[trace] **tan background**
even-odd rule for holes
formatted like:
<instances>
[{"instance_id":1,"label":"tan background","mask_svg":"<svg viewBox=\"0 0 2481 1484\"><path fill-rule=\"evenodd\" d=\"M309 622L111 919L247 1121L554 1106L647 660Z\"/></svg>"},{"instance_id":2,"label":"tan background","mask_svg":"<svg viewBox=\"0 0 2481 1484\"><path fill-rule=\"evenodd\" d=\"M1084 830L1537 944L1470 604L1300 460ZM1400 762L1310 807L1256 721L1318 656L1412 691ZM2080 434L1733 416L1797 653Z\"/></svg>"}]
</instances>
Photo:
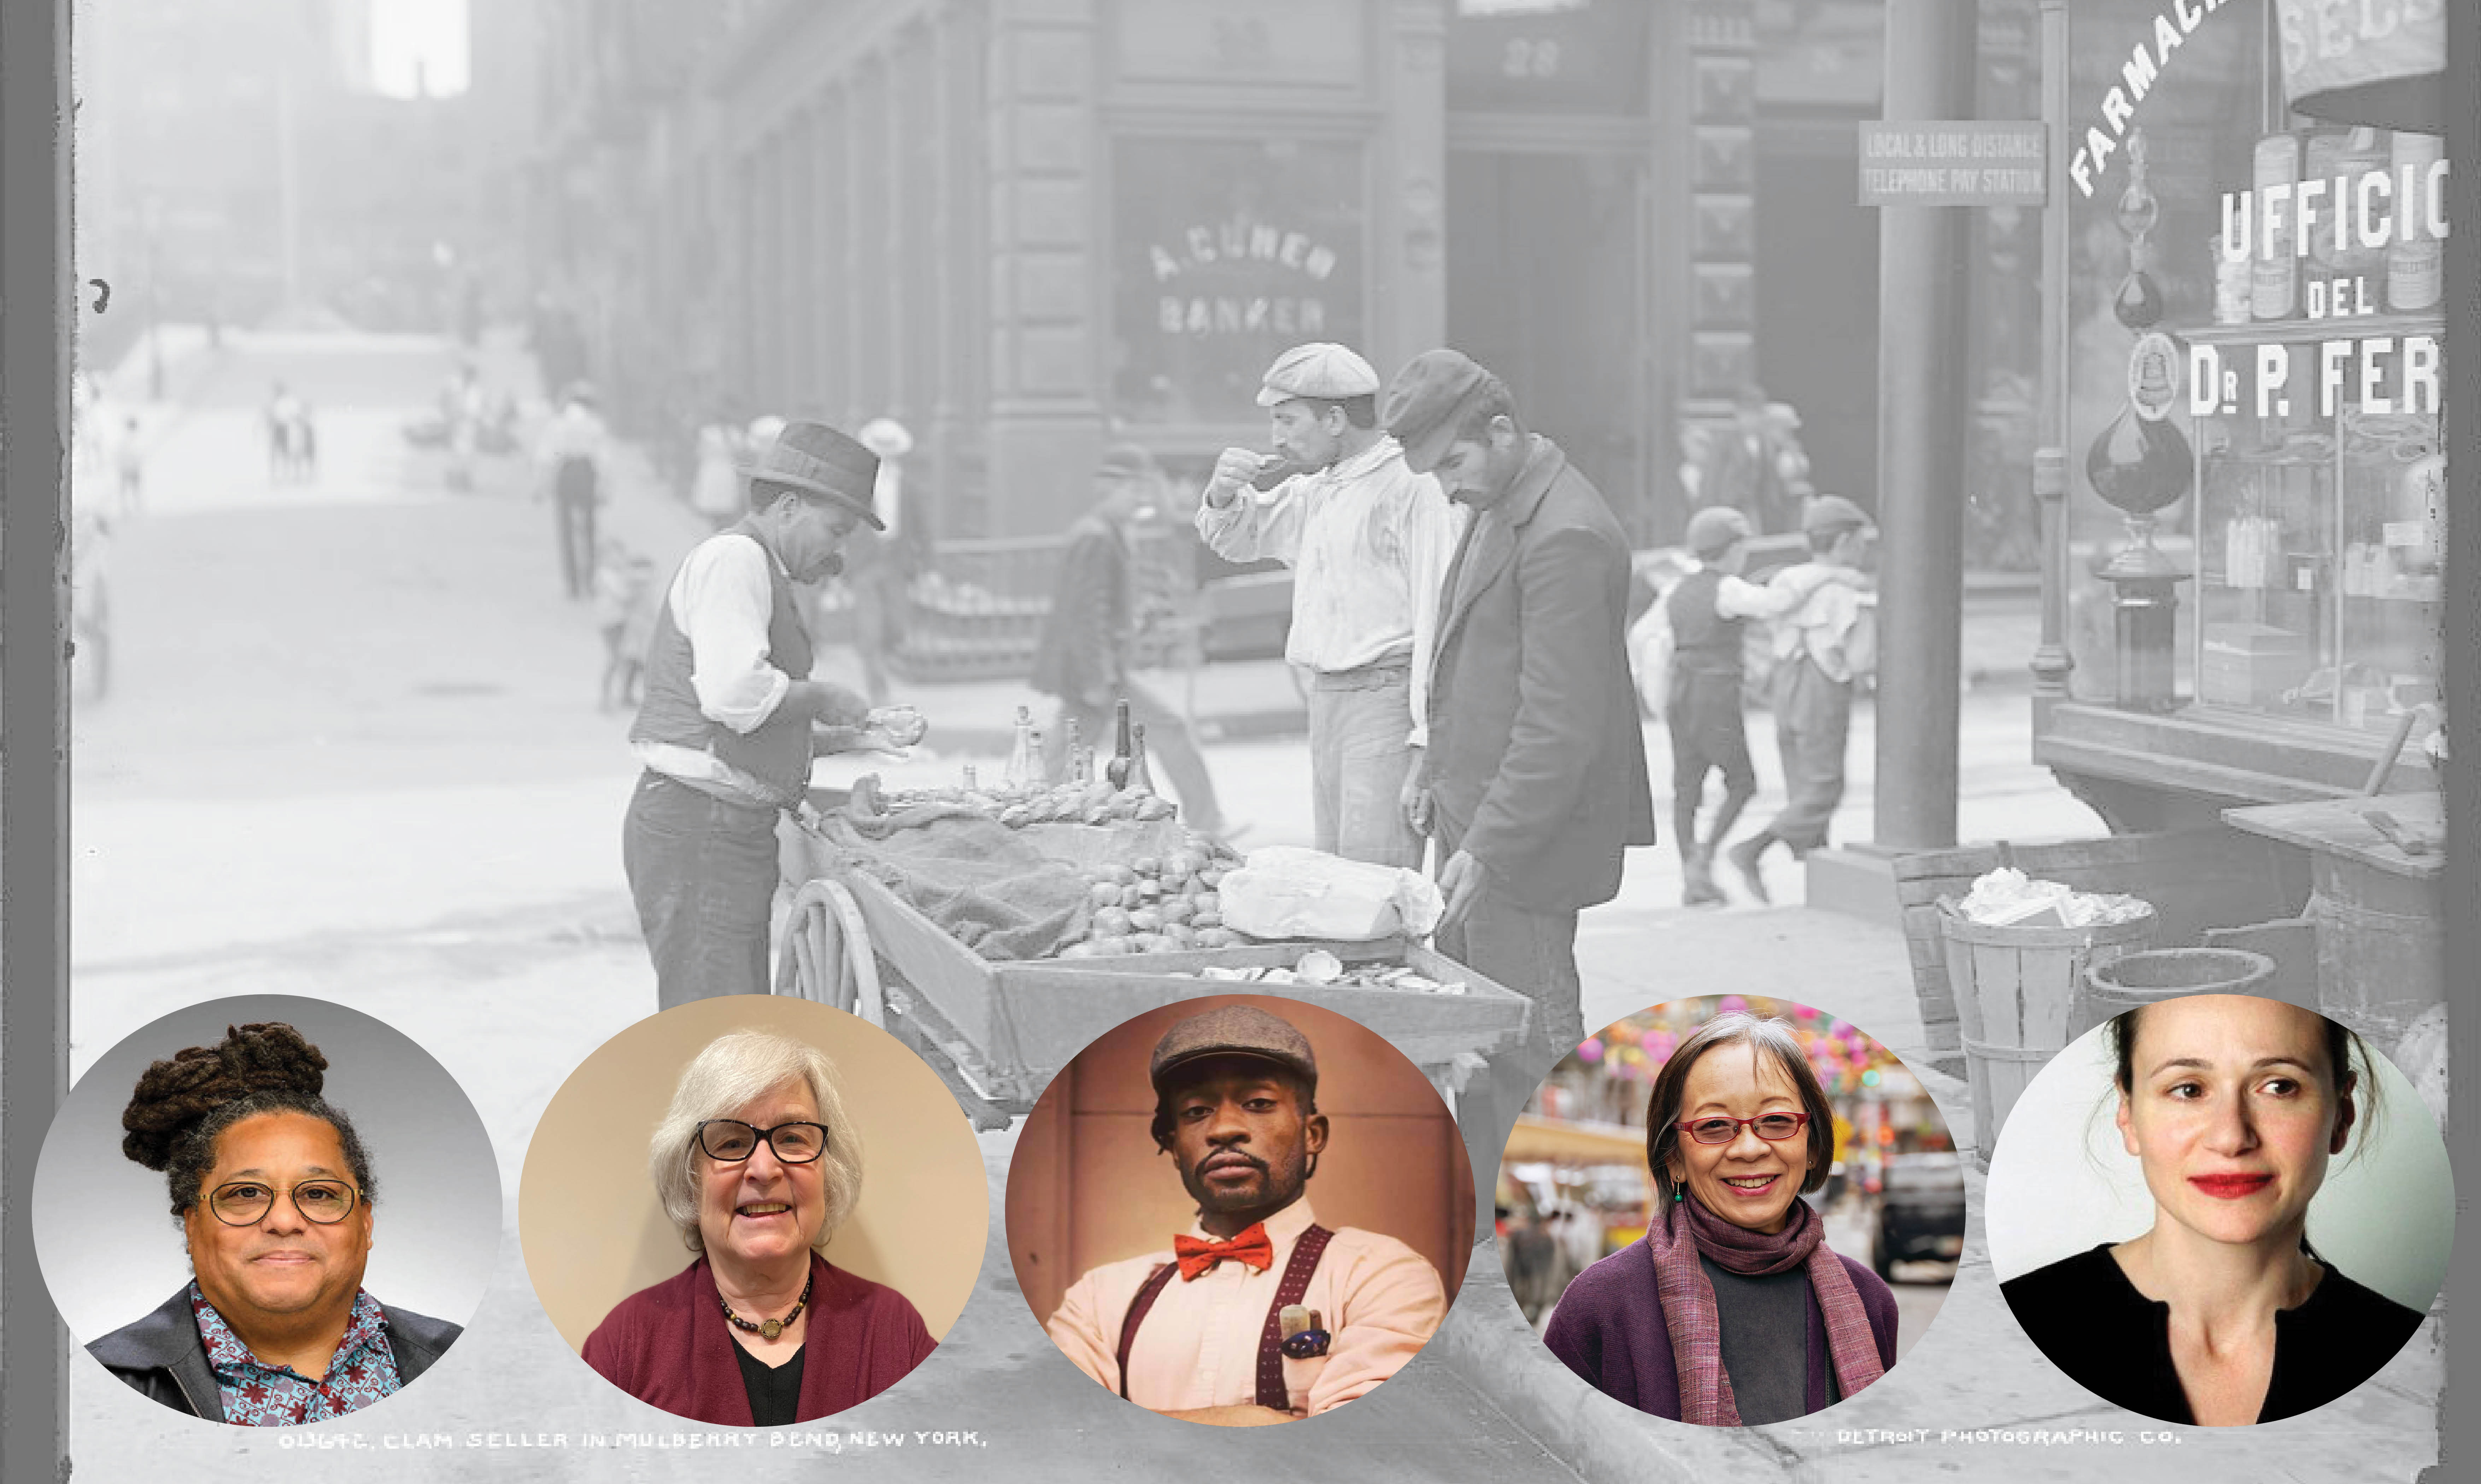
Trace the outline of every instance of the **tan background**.
<instances>
[{"instance_id":1,"label":"tan background","mask_svg":"<svg viewBox=\"0 0 2481 1484\"><path fill-rule=\"evenodd\" d=\"M805 1000L736 995L693 1002L639 1022L595 1050L551 1099L529 1145L519 1188L519 1232L528 1272L546 1314L574 1349L622 1298L680 1272L695 1260L659 1205L647 1172L647 1143L688 1061L718 1036L738 1029L769 1029L816 1046L834 1061L844 1106L863 1141L863 1179L856 1208L825 1251L835 1265L900 1290L914 1305L934 1340L943 1339L971 1293L983 1256L989 1217L986 1169L968 1121L934 1073L893 1036L849 1014Z\"/></svg>"},{"instance_id":2,"label":"tan background","mask_svg":"<svg viewBox=\"0 0 2481 1484\"><path fill-rule=\"evenodd\" d=\"M1330 1143L1305 1191L1322 1226L1355 1226L1396 1237L1433 1263L1452 1303L1473 1239L1474 1201L1470 1165L1453 1118L1424 1075L1382 1037L1343 1015L1292 1000L1225 995L1183 1002L1132 1019L1094 1041L1053 1080L1021 1129L1006 1189L1007 1240L1018 1282L1037 1319L1048 1319L1074 1280L1096 1265L1168 1247L1174 1234L1189 1231L1196 1210L1169 1155L1158 1155L1148 1131L1155 1104L1147 1071L1153 1048L1173 1023L1217 1004L1252 1003L1294 1024L1311 1042L1319 1071L1317 1105L1331 1122Z\"/></svg>"}]
</instances>

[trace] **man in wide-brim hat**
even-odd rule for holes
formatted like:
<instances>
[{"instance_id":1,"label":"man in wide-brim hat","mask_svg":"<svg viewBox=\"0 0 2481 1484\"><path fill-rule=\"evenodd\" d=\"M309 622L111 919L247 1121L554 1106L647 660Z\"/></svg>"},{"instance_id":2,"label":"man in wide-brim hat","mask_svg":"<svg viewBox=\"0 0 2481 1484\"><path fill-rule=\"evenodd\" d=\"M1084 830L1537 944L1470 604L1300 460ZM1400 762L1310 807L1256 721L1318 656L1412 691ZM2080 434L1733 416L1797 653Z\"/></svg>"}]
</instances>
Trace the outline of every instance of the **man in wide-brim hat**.
<instances>
[{"instance_id":1,"label":"man in wide-brim hat","mask_svg":"<svg viewBox=\"0 0 2481 1484\"><path fill-rule=\"evenodd\" d=\"M828 728L871 745L910 746L927 728L911 708L877 709L843 687L810 678L814 649L793 586L836 573L843 545L858 527L879 525L871 504L878 456L823 423L788 422L747 467L747 514L692 550L667 586L646 653L642 701L629 738L645 769L633 794L624 825L624 865L656 971L662 1007L718 995L769 992L767 928L779 869L775 827L780 812L804 802L812 758Z\"/></svg>"}]
</instances>

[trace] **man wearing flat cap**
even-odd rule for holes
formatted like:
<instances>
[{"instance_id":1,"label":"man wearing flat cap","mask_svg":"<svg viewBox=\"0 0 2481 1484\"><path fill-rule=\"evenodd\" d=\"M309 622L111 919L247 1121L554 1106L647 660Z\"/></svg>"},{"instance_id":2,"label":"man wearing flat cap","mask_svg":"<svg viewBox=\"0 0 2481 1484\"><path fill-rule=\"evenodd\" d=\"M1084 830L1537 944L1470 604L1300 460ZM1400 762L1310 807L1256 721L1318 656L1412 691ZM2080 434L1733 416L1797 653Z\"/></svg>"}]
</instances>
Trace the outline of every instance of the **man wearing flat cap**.
<instances>
[{"instance_id":1,"label":"man wearing flat cap","mask_svg":"<svg viewBox=\"0 0 2481 1484\"><path fill-rule=\"evenodd\" d=\"M1320 1227L1304 1192L1330 1136L1328 1120L1317 1110L1318 1066L1308 1039L1290 1022L1249 1004L1226 1004L1174 1024L1155 1048L1149 1068L1157 1101L1151 1133L1158 1150L1171 1155L1199 1212L1195 1225L1162 1250L1090 1270L1073 1285L1045 1328L1065 1355L1097 1382L1152 1412L1217 1425L1265 1425L1321 1414L1370 1392L1391 1376L1427 1341L1445 1315L1445 1291L1435 1267L1400 1240L1352 1227Z\"/></svg>"},{"instance_id":2,"label":"man wearing flat cap","mask_svg":"<svg viewBox=\"0 0 2481 1484\"><path fill-rule=\"evenodd\" d=\"M1130 529L1160 495L1162 475L1154 456L1141 445L1118 442L1103 451L1094 475L1095 504L1070 528L1055 580L1053 597L1037 644L1030 684L1059 701L1058 716L1045 740L1044 768L1050 777L1063 777L1068 721L1075 718L1084 741L1105 746L1119 699L1129 702L1133 722L1145 728L1146 756L1173 785L1186 823L1199 832L1223 839L1228 830L1207 766L1181 714L1135 681L1130 672L1137 624L1137 601Z\"/></svg>"},{"instance_id":3,"label":"man wearing flat cap","mask_svg":"<svg viewBox=\"0 0 2481 1484\"><path fill-rule=\"evenodd\" d=\"M787 422L747 469L747 513L691 551L666 589L644 663L643 698L629 737L643 768L624 823L624 865L657 976L661 1007L725 994L767 994L770 912L779 872L775 824L781 812L805 802L813 752L848 746L905 746L921 739L925 723L907 707L879 711L843 687L809 679L814 652L794 588L839 571L841 546L858 526L878 522L872 504L877 457L852 439L822 423Z\"/></svg>"},{"instance_id":4,"label":"man wearing flat cap","mask_svg":"<svg viewBox=\"0 0 2481 1484\"><path fill-rule=\"evenodd\" d=\"M1574 948L1579 912L1617 895L1625 848L1656 840L1648 774L1624 640L1632 565L1626 537L1603 497L1553 441L1525 430L1501 378L1452 349L1426 351L1397 373L1383 415L1416 471L1434 472L1449 498L1474 510L1448 578L1429 698L1429 740L1413 810L1437 838L1446 910L1436 940L1442 951L1536 1002L1529 1045L1499 1061L1489 1093L1500 1133L1548 1068L1584 1038Z\"/></svg>"},{"instance_id":5,"label":"man wearing flat cap","mask_svg":"<svg viewBox=\"0 0 2481 1484\"><path fill-rule=\"evenodd\" d=\"M1720 905L1728 900L1711 872L1713 849L1730 832L1758 785L1746 740L1742 696L1747 621L1781 617L1802 607L1818 586L1835 581L1857 587L1863 580L1855 569L1804 563L1763 586L1742 580L1752 530L1748 516L1731 506L1709 506L1691 515L1684 537L1695 562L1660 601L1652 640L1656 664L1666 677L1663 711L1671 747L1674 841L1684 862L1684 905ZM1720 770L1726 791L1710 831L1701 837L1696 825L1708 774Z\"/></svg>"},{"instance_id":6,"label":"man wearing flat cap","mask_svg":"<svg viewBox=\"0 0 2481 1484\"><path fill-rule=\"evenodd\" d=\"M1199 535L1220 556L1235 562L1278 559L1295 571L1286 660L1310 675L1309 721L1316 848L1350 859L1420 869L1424 840L1407 822L1403 797L1427 734L1428 675L1441 586L1463 520L1431 478L1409 470L1397 440L1376 425L1377 373L1360 355L1341 345L1314 342L1286 351L1266 373L1256 402L1268 410L1273 455L1228 447L1219 456L1195 516ZM1268 488L1254 487L1278 473L1285 477Z\"/></svg>"},{"instance_id":7,"label":"man wearing flat cap","mask_svg":"<svg viewBox=\"0 0 2481 1484\"><path fill-rule=\"evenodd\" d=\"M1812 559L1775 575L1775 586L1804 585L1821 577L1844 579L1817 582L1798 608L1776 622L1770 698L1787 794L1785 807L1768 825L1727 849L1726 855L1753 896L1770 901L1761 861L1777 842L1789 846L1796 859L1827 844L1829 822L1842 796L1849 716L1856 677L1874 668L1874 614L1853 575L1867 562L1877 529L1868 515L1850 500L1829 493L1808 500L1801 518Z\"/></svg>"}]
</instances>

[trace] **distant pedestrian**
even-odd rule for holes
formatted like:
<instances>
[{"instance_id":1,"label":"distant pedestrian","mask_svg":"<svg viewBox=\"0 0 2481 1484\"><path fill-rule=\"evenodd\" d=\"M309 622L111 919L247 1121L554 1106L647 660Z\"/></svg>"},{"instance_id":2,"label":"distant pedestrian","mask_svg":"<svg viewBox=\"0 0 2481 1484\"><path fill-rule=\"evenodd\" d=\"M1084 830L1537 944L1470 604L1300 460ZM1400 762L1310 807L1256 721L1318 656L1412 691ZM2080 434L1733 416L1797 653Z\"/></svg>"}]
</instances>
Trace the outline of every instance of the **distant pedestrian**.
<instances>
[{"instance_id":1,"label":"distant pedestrian","mask_svg":"<svg viewBox=\"0 0 2481 1484\"><path fill-rule=\"evenodd\" d=\"M1502 1132L1548 1068L1583 1039L1575 942L1580 911L1617 895L1626 847L1655 843L1651 790L1623 636L1631 579L1629 542L1606 501L1554 442L1524 429L1506 384L1459 351L1426 351L1396 374L1383 414L1414 472L1435 473L1446 495L1474 510L1448 574L1428 703L1429 742L1410 809L1416 826L1435 834L1446 910L1436 939L1443 952L1536 1002L1529 1044L1497 1062L1488 1095Z\"/></svg>"},{"instance_id":2,"label":"distant pedestrian","mask_svg":"<svg viewBox=\"0 0 2481 1484\"><path fill-rule=\"evenodd\" d=\"M1685 540L1697 563L1657 605L1653 664L1666 674L1663 711L1671 747L1674 839L1684 865L1684 905L1721 905L1728 899L1711 877L1711 858L1716 846L1728 836L1758 787L1746 739L1743 704L1745 628L1749 618L1775 618L1800 608L1821 583L1841 581L1857 587L1863 580L1854 569L1805 562L1781 583L1761 586L1741 580L1752 528L1743 512L1717 505L1697 510L1688 523ZM1726 790L1710 830L1701 836L1696 822L1709 771L1720 771Z\"/></svg>"},{"instance_id":3,"label":"distant pedestrian","mask_svg":"<svg viewBox=\"0 0 2481 1484\"><path fill-rule=\"evenodd\" d=\"M441 389L440 403L450 456L446 476L449 488L469 492L474 486L475 460L484 411L484 400L477 369L471 357L463 357Z\"/></svg>"},{"instance_id":4,"label":"distant pedestrian","mask_svg":"<svg viewBox=\"0 0 2481 1484\"><path fill-rule=\"evenodd\" d=\"M286 483L298 478L300 466L297 449L301 418L301 404L282 380L274 383L264 416L267 434L271 483Z\"/></svg>"},{"instance_id":5,"label":"distant pedestrian","mask_svg":"<svg viewBox=\"0 0 2481 1484\"><path fill-rule=\"evenodd\" d=\"M739 520L744 512L742 482L737 466L743 456L741 430L737 425L718 420L702 425L698 430L691 506L717 530L724 529Z\"/></svg>"},{"instance_id":6,"label":"distant pedestrian","mask_svg":"<svg viewBox=\"0 0 2481 1484\"><path fill-rule=\"evenodd\" d=\"M1776 623L1771 700L1787 795L1785 808L1767 826L1729 848L1726 856L1760 901L1772 900L1761 871L1763 856L1777 842L1789 846L1796 860L1828 844L1828 827L1844 791L1845 754L1853 691L1857 678L1874 668L1874 621L1860 590L1840 573L1862 568L1877 532L1868 515L1846 498L1829 494L1811 500L1802 519L1813 558L1775 575L1774 586L1816 582L1804 602Z\"/></svg>"},{"instance_id":7,"label":"distant pedestrian","mask_svg":"<svg viewBox=\"0 0 2481 1484\"><path fill-rule=\"evenodd\" d=\"M1741 509L1759 534L1775 534L1797 529L1802 495L1808 491L1809 461L1795 434L1801 421L1789 404L1770 403L1763 389L1753 383L1742 387L1737 397L1733 423L1703 437L1694 494L1706 505L1728 505Z\"/></svg>"},{"instance_id":8,"label":"distant pedestrian","mask_svg":"<svg viewBox=\"0 0 2481 1484\"><path fill-rule=\"evenodd\" d=\"M864 675L865 689L875 706L887 702L887 660L901 639L909 614L908 596L913 580L930 567L927 499L904 463L915 444L908 430L892 418L880 417L862 425L855 437L880 458L874 503L884 532L859 531L847 548L844 579L852 598L852 645Z\"/></svg>"},{"instance_id":9,"label":"distant pedestrian","mask_svg":"<svg viewBox=\"0 0 2481 1484\"><path fill-rule=\"evenodd\" d=\"M1162 474L1150 452L1126 442L1107 449L1094 475L1097 502L1070 530L1030 678L1034 689L1060 700L1058 722L1045 740L1044 770L1052 777L1063 776L1067 720L1077 720L1086 741L1105 745L1119 699L1129 701L1133 722L1145 726L1148 760L1161 762L1190 827L1210 836L1230 839L1210 774L1182 716L1134 681L1130 673L1136 618L1129 534L1138 510L1153 501Z\"/></svg>"},{"instance_id":10,"label":"distant pedestrian","mask_svg":"<svg viewBox=\"0 0 2481 1484\"><path fill-rule=\"evenodd\" d=\"M119 512L123 517L139 515L143 505L143 489L144 451L141 443L139 419L134 413L126 417L114 450L114 456L118 477L118 504Z\"/></svg>"},{"instance_id":11,"label":"distant pedestrian","mask_svg":"<svg viewBox=\"0 0 2481 1484\"><path fill-rule=\"evenodd\" d=\"M605 499L612 456L609 434L597 409L597 395L591 384L581 381L566 388L561 410L544 430L538 452L537 500L547 493L555 503L557 545L566 594L574 601L589 594L594 562L596 511Z\"/></svg>"},{"instance_id":12,"label":"distant pedestrian","mask_svg":"<svg viewBox=\"0 0 2481 1484\"><path fill-rule=\"evenodd\" d=\"M1441 586L1464 519L1429 476L1412 473L1396 439L1376 425L1377 374L1363 357L1340 344L1312 343L1284 351L1267 372L1255 401L1269 412L1272 455L1228 447L1219 457L1194 518L1198 534L1220 557L1240 563L1272 557L1295 570L1286 660L1310 676L1309 729L1316 848L1351 859L1419 870L1425 842L1407 820L1403 801L1429 738L1426 719ZM1286 476L1269 489L1252 487L1279 471Z\"/></svg>"},{"instance_id":13,"label":"distant pedestrian","mask_svg":"<svg viewBox=\"0 0 2481 1484\"><path fill-rule=\"evenodd\" d=\"M598 709L608 711L636 705L640 699L645 649L652 633L657 573L652 558L624 550L617 542L604 541L601 547L594 576L594 592L597 625L605 645L605 664L601 679Z\"/></svg>"}]
</instances>

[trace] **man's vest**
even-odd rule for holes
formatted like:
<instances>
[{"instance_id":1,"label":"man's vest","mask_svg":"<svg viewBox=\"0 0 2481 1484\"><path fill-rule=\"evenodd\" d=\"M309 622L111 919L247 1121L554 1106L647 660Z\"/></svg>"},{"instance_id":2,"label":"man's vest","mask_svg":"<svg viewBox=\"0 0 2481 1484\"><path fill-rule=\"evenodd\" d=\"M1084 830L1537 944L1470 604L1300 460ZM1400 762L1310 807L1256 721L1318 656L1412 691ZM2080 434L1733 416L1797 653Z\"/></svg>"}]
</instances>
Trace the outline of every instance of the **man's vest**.
<instances>
[{"instance_id":1,"label":"man's vest","mask_svg":"<svg viewBox=\"0 0 2481 1484\"><path fill-rule=\"evenodd\" d=\"M681 581L677 570L659 607L646 659L641 705L630 732L630 740L667 743L706 751L761 781L778 807L789 807L804 798L812 755L809 718L781 708L744 736L702 714L692 681L694 659L690 641L673 617L671 593ZM770 553L766 559L771 590L767 661L795 680L808 679L814 657L812 642L801 618L790 580ZM745 519L710 539L759 538L751 522Z\"/></svg>"},{"instance_id":2,"label":"man's vest","mask_svg":"<svg viewBox=\"0 0 2481 1484\"><path fill-rule=\"evenodd\" d=\"M1665 599L1674 642L1673 663L1675 673L1739 676L1743 671L1744 618L1721 616L1716 605L1724 573L1708 566L1683 579Z\"/></svg>"}]
</instances>

